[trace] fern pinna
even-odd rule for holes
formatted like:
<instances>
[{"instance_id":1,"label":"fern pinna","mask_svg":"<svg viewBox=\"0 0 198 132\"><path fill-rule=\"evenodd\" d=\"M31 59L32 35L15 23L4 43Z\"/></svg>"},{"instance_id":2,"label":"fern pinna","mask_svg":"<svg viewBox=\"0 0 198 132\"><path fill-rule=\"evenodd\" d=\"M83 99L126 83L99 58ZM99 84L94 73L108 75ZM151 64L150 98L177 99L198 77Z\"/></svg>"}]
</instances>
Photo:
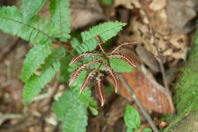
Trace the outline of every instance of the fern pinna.
<instances>
[{"instance_id":1,"label":"fern pinna","mask_svg":"<svg viewBox=\"0 0 198 132\"><path fill-rule=\"evenodd\" d=\"M102 80L106 74L110 75L114 81L115 87L115 91L117 91L119 85L119 81L116 72L127 72L132 70L131 66L134 66L133 61L125 55L116 53L117 50L126 45L130 45L132 43L124 43L107 54L102 47L105 43L107 41L118 34L118 32L127 24L119 22L106 22L93 27L87 31L80 33L82 41L81 41L71 36L69 0L49 0L50 5L49 10L50 15L48 19L38 14L42 8L46 4L46 0L22 0L22 7L18 8L14 6L4 7L0 7L0 29L5 32L21 38L30 42L33 46L27 54L23 64L21 75L21 79L24 83L23 96L25 103L30 103L52 79L59 70L60 75L57 79L69 84L70 88L66 90L60 98L53 103L52 109L56 114L59 120L63 122L62 127L63 131L68 132L83 132L86 130L87 120L87 107L94 113L97 113L97 106L95 101L91 96L91 92L88 88L84 89L89 85L91 79L95 79L95 88L102 106L105 100L104 97L103 85ZM86 59L90 60L81 66L72 74L74 66L76 68L78 62ZM68 49L61 44L69 41L73 49ZM92 53L99 45L100 52ZM53 43L60 44L59 47L55 47ZM72 60L73 56L78 54L80 55ZM67 80L72 75L70 82ZM70 66L68 64L71 60ZM82 91L81 95L79 91Z\"/></svg>"}]
</instances>

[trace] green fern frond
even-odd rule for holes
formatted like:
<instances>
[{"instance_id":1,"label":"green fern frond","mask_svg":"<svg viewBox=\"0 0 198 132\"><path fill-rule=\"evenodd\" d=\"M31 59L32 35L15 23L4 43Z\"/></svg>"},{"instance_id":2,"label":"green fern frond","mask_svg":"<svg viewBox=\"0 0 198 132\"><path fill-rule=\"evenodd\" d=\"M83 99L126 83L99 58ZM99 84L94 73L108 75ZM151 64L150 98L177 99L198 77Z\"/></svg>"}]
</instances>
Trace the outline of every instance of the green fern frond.
<instances>
[{"instance_id":1,"label":"green fern frond","mask_svg":"<svg viewBox=\"0 0 198 132\"><path fill-rule=\"evenodd\" d=\"M82 44L76 47L76 50L80 51L81 53L83 52L92 51L96 48L97 44L95 37L97 36L101 36L100 37L103 41L104 42L105 42L111 38L117 35L117 34L123 27L123 26L127 25L125 23L117 22L106 22L97 26L95 26L88 31L86 31L81 33L82 40Z\"/></svg>"},{"instance_id":2,"label":"green fern frond","mask_svg":"<svg viewBox=\"0 0 198 132\"><path fill-rule=\"evenodd\" d=\"M35 16L40 10L43 6L45 4L46 0L22 0L22 8L23 20L29 20Z\"/></svg>"},{"instance_id":3,"label":"green fern frond","mask_svg":"<svg viewBox=\"0 0 198 132\"><path fill-rule=\"evenodd\" d=\"M24 61L22 70L21 75L21 77L22 81L26 82L41 64L45 61L46 57L47 57L51 54L51 50L49 45L45 45L37 44L38 45L34 45L33 47L28 53Z\"/></svg>"},{"instance_id":4,"label":"green fern frond","mask_svg":"<svg viewBox=\"0 0 198 132\"><path fill-rule=\"evenodd\" d=\"M71 55L67 55L65 56L60 60L61 64L60 69L60 75L58 79L59 83L60 82L68 83L70 78L70 76L68 75L72 74L68 71L69 67L69 64L72 58L72 56Z\"/></svg>"},{"instance_id":5,"label":"green fern frond","mask_svg":"<svg viewBox=\"0 0 198 132\"><path fill-rule=\"evenodd\" d=\"M78 54L82 53L81 50L82 49L77 47L81 44L80 43L79 40L76 38L72 38L72 40L70 41L72 48L76 50L78 53Z\"/></svg>"},{"instance_id":6,"label":"green fern frond","mask_svg":"<svg viewBox=\"0 0 198 132\"><path fill-rule=\"evenodd\" d=\"M71 90L69 90L65 92L64 93L53 105L52 109L56 114L59 120L62 121L62 128L63 132L84 132L86 131L87 121L87 111L86 106L77 98L79 98L79 94L77 94L73 91Z\"/></svg>"},{"instance_id":7,"label":"green fern frond","mask_svg":"<svg viewBox=\"0 0 198 132\"><path fill-rule=\"evenodd\" d=\"M55 74L60 68L60 59L63 55L64 57L65 52L64 48L58 48L53 52L51 56L50 56L45 60L45 64L42 66L40 75L35 75L37 74L32 75L29 79L25 84L23 92L23 97L25 101L25 102L29 103L28 102L32 101L33 97L37 95L46 84L51 81L51 80Z\"/></svg>"},{"instance_id":8,"label":"green fern frond","mask_svg":"<svg viewBox=\"0 0 198 132\"><path fill-rule=\"evenodd\" d=\"M23 15L21 12L21 10L13 6L11 7L4 7L0 8L0 29L7 33L18 36L25 40L29 41L32 43L37 43L42 44L51 43L52 38L50 32L50 26L47 19L43 20L38 16L37 16L33 19L31 21L27 22L23 20Z\"/></svg>"},{"instance_id":9,"label":"green fern frond","mask_svg":"<svg viewBox=\"0 0 198 132\"><path fill-rule=\"evenodd\" d=\"M69 32L70 34L70 13L69 4L69 0L50 0L51 4L50 3L51 20L51 24L53 24L53 28L52 33L53 31L53 35L55 38L59 38L61 41L66 42L70 37Z\"/></svg>"}]
</instances>

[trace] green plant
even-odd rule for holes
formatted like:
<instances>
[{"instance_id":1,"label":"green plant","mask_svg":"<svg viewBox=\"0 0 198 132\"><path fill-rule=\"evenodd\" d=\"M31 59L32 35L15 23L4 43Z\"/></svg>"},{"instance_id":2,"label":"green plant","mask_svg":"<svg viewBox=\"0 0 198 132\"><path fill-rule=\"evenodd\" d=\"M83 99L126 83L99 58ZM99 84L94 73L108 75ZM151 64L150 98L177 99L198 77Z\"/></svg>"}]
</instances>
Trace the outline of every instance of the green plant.
<instances>
[{"instance_id":1,"label":"green plant","mask_svg":"<svg viewBox=\"0 0 198 132\"><path fill-rule=\"evenodd\" d=\"M125 109L124 118L125 123L127 127L127 132L132 132L139 129L140 127L141 119L139 114L137 110L131 106L129 105L127 105ZM149 128L146 128L142 131L145 132L151 132L153 131Z\"/></svg>"},{"instance_id":2,"label":"green plant","mask_svg":"<svg viewBox=\"0 0 198 132\"><path fill-rule=\"evenodd\" d=\"M74 69L78 68L81 63L85 63L91 60L93 62L96 58L87 57L75 64L68 66L73 57L79 54L80 58L84 55L91 55L91 53L84 53L96 50L97 46L102 41L102 45L104 45L106 41L117 35L117 34L126 24L119 22L108 22L95 26L89 30L81 33L81 41L71 35L70 24L70 19L69 0L50 0L50 5L49 10L50 14L50 18L45 18L39 15L39 12L45 4L47 0L22 0L22 8L18 8L14 6L0 8L0 29L7 33L17 36L33 44L33 46L27 54L24 62L21 74L21 80L25 83L23 93L24 102L29 103L38 95L48 82L50 82L57 72L59 72L61 76L56 77L57 80L68 84L68 81ZM93 114L97 114L97 105L95 101L91 96L91 91L89 87L81 93L79 92L82 84L85 84L84 80L87 74L89 75L90 70L86 68L76 76L71 78L75 80L75 81L62 95L58 100L53 103L52 109L56 114L59 120L62 121L62 130L68 132L84 132L87 124L87 108L89 108ZM117 81L114 70L118 72L132 71L131 65L133 65L131 60L125 56L116 54L110 54L112 58L104 59L108 57L106 53L99 54L101 62L106 62L96 71L101 74L104 70L105 65L109 68L116 84ZM68 49L62 45L66 42L71 42L72 50ZM101 38L100 42L97 42L96 37ZM98 90L102 89L98 84ZM58 43L58 47L54 45ZM91 69L97 68L93 66Z\"/></svg>"},{"instance_id":3,"label":"green plant","mask_svg":"<svg viewBox=\"0 0 198 132\"><path fill-rule=\"evenodd\" d=\"M100 2L106 5L111 5L112 4L114 0L99 0Z\"/></svg>"}]
</instances>

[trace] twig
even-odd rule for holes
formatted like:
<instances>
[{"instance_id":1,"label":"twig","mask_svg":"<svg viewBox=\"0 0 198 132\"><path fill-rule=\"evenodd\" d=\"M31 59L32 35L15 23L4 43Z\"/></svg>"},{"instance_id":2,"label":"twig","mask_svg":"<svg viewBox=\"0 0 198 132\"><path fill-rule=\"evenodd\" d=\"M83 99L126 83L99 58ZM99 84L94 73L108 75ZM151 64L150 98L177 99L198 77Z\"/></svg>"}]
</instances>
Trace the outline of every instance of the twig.
<instances>
[{"instance_id":1,"label":"twig","mask_svg":"<svg viewBox=\"0 0 198 132\"><path fill-rule=\"evenodd\" d=\"M58 82L55 82L54 86L52 88L50 92L49 90L48 97L47 96L46 100L44 100L44 101L41 105L40 104L41 108L49 104L50 104L53 99L54 96L58 90L58 89L60 85Z\"/></svg>"},{"instance_id":2,"label":"twig","mask_svg":"<svg viewBox=\"0 0 198 132\"><path fill-rule=\"evenodd\" d=\"M134 100L137 105L144 116L153 130L155 132L159 132L159 131L155 125L152 119L143 106L135 94L132 89L126 81L122 75L119 75L119 78L126 89L131 96Z\"/></svg>"},{"instance_id":3,"label":"twig","mask_svg":"<svg viewBox=\"0 0 198 132\"><path fill-rule=\"evenodd\" d=\"M9 119L9 120L12 119L19 119L23 118L23 115L17 114L6 114L0 113L0 125L5 121Z\"/></svg>"},{"instance_id":4,"label":"twig","mask_svg":"<svg viewBox=\"0 0 198 132\"><path fill-rule=\"evenodd\" d=\"M15 42L11 44L3 50L0 54L0 62L4 60L9 53L10 52L17 47L17 45L22 41L19 37Z\"/></svg>"},{"instance_id":5,"label":"twig","mask_svg":"<svg viewBox=\"0 0 198 132\"><path fill-rule=\"evenodd\" d=\"M168 83L167 82L167 78L165 73L164 66L161 60L161 58L160 60L157 56L156 58L160 66L160 69L162 73L163 81L165 88L169 91Z\"/></svg>"}]
</instances>

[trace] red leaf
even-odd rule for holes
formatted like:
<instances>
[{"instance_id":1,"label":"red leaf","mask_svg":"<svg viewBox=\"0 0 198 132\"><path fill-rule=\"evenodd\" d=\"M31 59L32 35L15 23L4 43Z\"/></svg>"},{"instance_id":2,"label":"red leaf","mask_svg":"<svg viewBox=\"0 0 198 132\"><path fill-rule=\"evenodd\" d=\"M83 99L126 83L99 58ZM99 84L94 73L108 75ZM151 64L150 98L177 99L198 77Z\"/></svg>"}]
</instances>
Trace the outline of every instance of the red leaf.
<instances>
[{"instance_id":1,"label":"red leaf","mask_svg":"<svg viewBox=\"0 0 198 132\"><path fill-rule=\"evenodd\" d=\"M137 44L138 43L134 41L130 41L126 42L127 41L120 43L117 47L110 52L110 54L114 54L115 53L122 48L126 46L133 46Z\"/></svg>"},{"instance_id":2,"label":"red leaf","mask_svg":"<svg viewBox=\"0 0 198 132\"><path fill-rule=\"evenodd\" d=\"M115 87L115 93L117 93L119 85L120 85L120 81L117 76L115 72L110 68L109 68L107 72L108 72L112 79L113 79Z\"/></svg>"},{"instance_id":3,"label":"red leaf","mask_svg":"<svg viewBox=\"0 0 198 132\"><path fill-rule=\"evenodd\" d=\"M84 58L88 57L93 58L95 58L101 56L100 54L94 53L84 53L82 54L81 54L73 59L71 61L69 65L70 65L74 64L78 62Z\"/></svg>"},{"instance_id":4,"label":"red leaf","mask_svg":"<svg viewBox=\"0 0 198 132\"><path fill-rule=\"evenodd\" d=\"M72 83L73 84L80 74L80 73L84 72L82 71L84 70L91 66L92 65L96 64L97 63L101 63L101 60L98 60L94 61L87 63L84 64L75 70L72 75L69 83L69 85L70 87Z\"/></svg>"},{"instance_id":5,"label":"red leaf","mask_svg":"<svg viewBox=\"0 0 198 132\"><path fill-rule=\"evenodd\" d=\"M102 79L100 75L100 72L94 81L95 83L95 90L98 96L101 103L101 106L103 106L105 101L104 94L105 96L103 85Z\"/></svg>"},{"instance_id":6,"label":"red leaf","mask_svg":"<svg viewBox=\"0 0 198 132\"><path fill-rule=\"evenodd\" d=\"M80 93L81 92L89 85L90 81L96 73L97 69L92 70L90 73L89 72L85 79L80 89Z\"/></svg>"}]
</instances>

